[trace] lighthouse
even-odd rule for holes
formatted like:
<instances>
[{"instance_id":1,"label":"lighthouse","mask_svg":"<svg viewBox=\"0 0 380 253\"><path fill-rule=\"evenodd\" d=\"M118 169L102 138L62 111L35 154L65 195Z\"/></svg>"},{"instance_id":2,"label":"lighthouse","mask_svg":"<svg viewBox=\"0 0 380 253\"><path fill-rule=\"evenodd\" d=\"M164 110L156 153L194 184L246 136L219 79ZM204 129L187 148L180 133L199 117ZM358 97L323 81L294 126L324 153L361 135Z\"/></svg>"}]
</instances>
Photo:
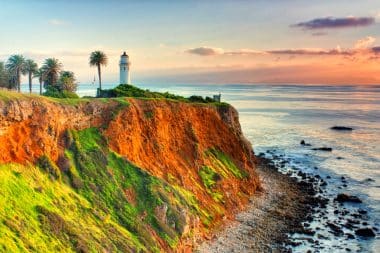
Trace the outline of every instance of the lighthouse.
<instances>
[{"instance_id":1,"label":"lighthouse","mask_svg":"<svg viewBox=\"0 0 380 253\"><path fill-rule=\"evenodd\" d=\"M130 66L129 56L128 56L125 51L121 56L119 65L120 67L120 84L130 84L130 74L129 70Z\"/></svg>"}]
</instances>

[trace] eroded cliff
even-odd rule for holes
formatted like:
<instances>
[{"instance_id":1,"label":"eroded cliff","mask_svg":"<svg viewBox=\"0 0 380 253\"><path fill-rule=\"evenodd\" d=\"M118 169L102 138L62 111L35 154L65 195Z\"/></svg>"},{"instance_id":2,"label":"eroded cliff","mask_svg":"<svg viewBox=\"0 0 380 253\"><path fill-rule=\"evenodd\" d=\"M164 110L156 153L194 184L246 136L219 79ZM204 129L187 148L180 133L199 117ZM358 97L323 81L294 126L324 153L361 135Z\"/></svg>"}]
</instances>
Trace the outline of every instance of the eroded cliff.
<instances>
[{"instance_id":1,"label":"eroded cliff","mask_svg":"<svg viewBox=\"0 0 380 253\"><path fill-rule=\"evenodd\" d=\"M196 240L200 240L220 224L225 217L231 217L246 204L251 194L259 188L259 181L254 170L254 159L251 146L242 134L236 110L228 105L207 105L159 99L100 99L56 100L33 96L24 96L10 93L0 96L0 243L4 250L23 251L42 249L49 251L68 249L81 252L190 251Z\"/></svg>"}]
</instances>

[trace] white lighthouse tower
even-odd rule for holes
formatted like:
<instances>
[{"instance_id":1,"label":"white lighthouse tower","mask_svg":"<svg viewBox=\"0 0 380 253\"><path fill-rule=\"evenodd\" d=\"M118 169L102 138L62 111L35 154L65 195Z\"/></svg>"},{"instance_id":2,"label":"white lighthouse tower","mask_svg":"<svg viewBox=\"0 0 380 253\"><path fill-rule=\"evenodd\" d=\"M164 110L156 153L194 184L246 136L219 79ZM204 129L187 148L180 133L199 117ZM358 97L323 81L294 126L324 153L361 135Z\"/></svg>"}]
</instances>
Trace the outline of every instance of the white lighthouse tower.
<instances>
[{"instance_id":1,"label":"white lighthouse tower","mask_svg":"<svg viewBox=\"0 0 380 253\"><path fill-rule=\"evenodd\" d=\"M130 84L130 74L129 70L130 66L129 56L128 56L125 51L121 56L119 65L120 67L120 84Z\"/></svg>"}]
</instances>

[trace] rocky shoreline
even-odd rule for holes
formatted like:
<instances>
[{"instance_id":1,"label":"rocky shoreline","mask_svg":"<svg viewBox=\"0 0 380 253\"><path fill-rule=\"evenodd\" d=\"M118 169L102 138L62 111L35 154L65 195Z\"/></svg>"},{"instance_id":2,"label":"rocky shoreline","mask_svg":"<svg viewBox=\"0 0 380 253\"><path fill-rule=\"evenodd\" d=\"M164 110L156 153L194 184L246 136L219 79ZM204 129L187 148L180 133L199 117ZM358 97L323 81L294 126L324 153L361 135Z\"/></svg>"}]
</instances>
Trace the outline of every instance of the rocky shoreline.
<instances>
[{"instance_id":1,"label":"rocky shoreline","mask_svg":"<svg viewBox=\"0 0 380 253\"><path fill-rule=\"evenodd\" d=\"M200 245L196 252L292 252L292 247L297 246L298 243L291 239L289 235L297 233L298 234L310 235L316 233L307 227L308 222L312 221L312 215L317 207L322 208L326 205L327 200L322 197L318 197L314 185L311 181L316 181L305 176L303 180L298 180L294 177L281 173L270 160L263 158L257 158L257 170L262 182L263 190L253 196L249 205L245 211L238 214L235 220L230 223L221 231L217 232L211 240L207 241ZM310 239L305 237L305 241Z\"/></svg>"},{"instance_id":2,"label":"rocky shoreline","mask_svg":"<svg viewBox=\"0 0 380 253\"><path fill-rule=\"evenodd\" d=\"M195 252L310 252L318 252L334 250L345 252L358 251L363 251L363 248L350 248L350 241L360 239L367 240L376 236L378 229L370 226L368 213L359 206L349 207L345 204L360 204L361 200L357 197L342 193L333 198L327 197L326 192L327 181L317 174L308 174L301 171L289 171L285 173L281 168L281 162L265 158L262 154L257 159L257 172L261 179L263 190L252 196L251 201L246 210L238 214L235 219L215 233L211 239L202 243ZM326 247L326 242L330 244Z\"/></svg>"}]
</instances>

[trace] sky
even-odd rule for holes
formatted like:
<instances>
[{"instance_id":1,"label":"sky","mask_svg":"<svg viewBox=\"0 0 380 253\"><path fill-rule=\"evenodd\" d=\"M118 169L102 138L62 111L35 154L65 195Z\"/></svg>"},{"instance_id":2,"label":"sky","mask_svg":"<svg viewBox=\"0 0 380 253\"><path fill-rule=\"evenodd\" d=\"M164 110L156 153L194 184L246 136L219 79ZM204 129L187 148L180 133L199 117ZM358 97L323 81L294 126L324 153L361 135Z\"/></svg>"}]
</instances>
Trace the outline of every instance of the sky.
<instances>
[{"instance_id":1,"label":"sky","mask_svg":"<svg viewBox=\"0 0 380 253\"><path fill-rule=\"evenodd\" d=\"M91 52L95 50L102 50L108 55L109 61L107 66L103 68L103 83L118 83L119 73L118 61L123 51L127 51L131 61L131 77L133 83L173 83L200 84L204 83L229 84L272 83L335 84L380 84L380 0L315 0L185 0L181 1L159 0L101 1L69 0L63 1L27 0L0 0L0 61L6 62L11 54L21 54L36 61L40 66L46 58L55 57L63 63L65 70L73 71L80 83L90 83L96 74L96 69L89 66L88 59ZM27 83L26 76L22 82Z\"/></svg>"}]
</instances>

